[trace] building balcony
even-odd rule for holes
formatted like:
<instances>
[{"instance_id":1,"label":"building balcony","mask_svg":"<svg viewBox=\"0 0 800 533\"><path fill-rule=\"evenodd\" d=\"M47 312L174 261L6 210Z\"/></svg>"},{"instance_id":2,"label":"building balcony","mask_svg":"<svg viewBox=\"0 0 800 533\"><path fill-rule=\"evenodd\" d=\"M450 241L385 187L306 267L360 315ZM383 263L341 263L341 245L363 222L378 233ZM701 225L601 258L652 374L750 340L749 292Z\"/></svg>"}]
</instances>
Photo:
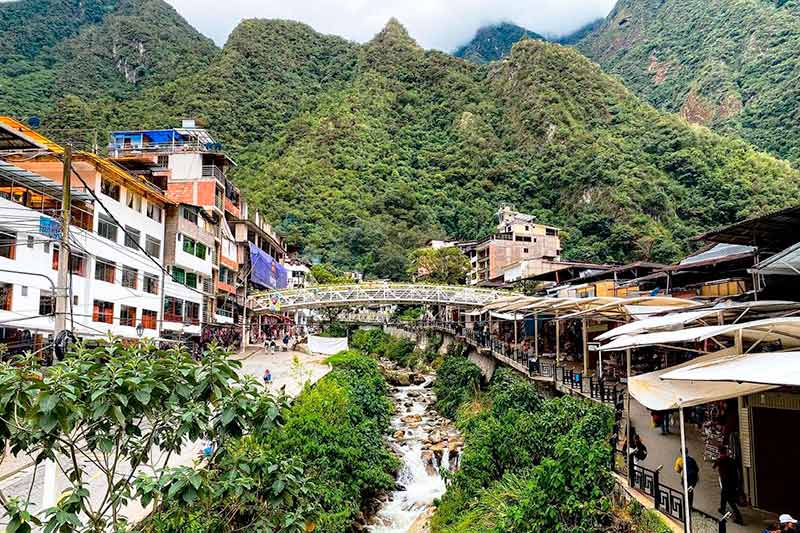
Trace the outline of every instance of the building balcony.
<instances>
[{"instance_id":1,"label":"building balcony","mask_svg":"<svg viewBox=\"0 0 800 533\"><path fill-rule=\"evenodd\" d=\"M225 185L226 180L224 172L218 166L214 165L202 165L202 177L212 177L219 181L221 185Z\"/></svg>"}]
</instances>

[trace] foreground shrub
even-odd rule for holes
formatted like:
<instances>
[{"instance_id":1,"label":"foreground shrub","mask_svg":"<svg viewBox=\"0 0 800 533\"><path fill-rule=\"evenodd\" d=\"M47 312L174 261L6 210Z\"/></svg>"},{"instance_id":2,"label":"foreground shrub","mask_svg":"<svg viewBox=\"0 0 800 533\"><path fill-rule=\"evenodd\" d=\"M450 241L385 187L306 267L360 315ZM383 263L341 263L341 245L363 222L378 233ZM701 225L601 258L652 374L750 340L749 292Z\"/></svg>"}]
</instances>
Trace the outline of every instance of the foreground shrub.
<instances>
[{"instance_id":1,"label":"foreground shrub","mask_svg":"<svg viewBox=\"0 0 800 533\"><path fill-rule=\"evenodd\" d=\"M481 371L479 367L464 357L448 356L437 371L437 378L434 388L437 397L436 408L443 415L449 418L454 418L457 410L460 405L470 399L479 390Z\"/></svg>"},{"instance_id":2,"label":"foreground shrub","mask_svg":"<svg viewBox=\"0 0 800 533\"><path fill-rule=\"evenodd\" d=\"M433 532L542 532L603 531L611 522L610 492L612 481L609 465L610 452L607 442L613 420L611 411L607 407L572 397L545 399L539 397L534 386L508 369L499 369L481 403L471 401L460 405L456 421L465 436L465 447L460 460L460 469L453 474L450 488L442 499L432 522ZM458 376L456 363L445 360L445 365L453 365L446 374ZM442 385L443 390L452 392L451 387Z\"/></svg>"},{"instance_id":3,"label":"foreground shrub","mask_svg":"<svg viewBox=\"0 0 800 533\"><path fill-rule=\"evenodd\" d=\"M282 415L283 425L268 431L255 431L246 436L224 442L213 454L207 467L202 469L178 468L159 480L141 480L140 492L161 496L162 504L146 523L144 529L154 533L230 533L238 531L301 532L315 526L318 531L337 533L350 531L359 512L376 494L394 488L398 461L385 447L383 437L388 428L392 405L389 399L387 386L374 360L356 351L347 351L328 358L333 370L315 385L307 387Z\"/></svg>"}]
</instances>

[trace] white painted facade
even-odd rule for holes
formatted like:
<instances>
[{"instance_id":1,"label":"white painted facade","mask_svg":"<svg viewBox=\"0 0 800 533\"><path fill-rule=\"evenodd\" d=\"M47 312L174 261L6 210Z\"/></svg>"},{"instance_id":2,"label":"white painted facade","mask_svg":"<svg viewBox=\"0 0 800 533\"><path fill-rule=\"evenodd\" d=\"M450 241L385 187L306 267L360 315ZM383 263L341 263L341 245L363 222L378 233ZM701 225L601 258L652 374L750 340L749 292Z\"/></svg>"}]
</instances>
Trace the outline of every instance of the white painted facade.
<instances>
[{"instance_id":1,"label":"white painted facade","mask_svg":"<svg viewBox=\"0 0 800 533\"><path fill-rule=\"evenodd\" d=\"M101 214L107 214L101 206L95 204L93 219L93 233L75 226L70 227L72 254L84 254L82 274L72 274L72 313L75 334L84 337L98 337L110 334L130 338L137 338L136 325L142 324L142 310L155 311L155 327L143 329L143 337L159 337L158 324L161 314L161 294L162 272L152 259L135 247L125 245L125 234L120 228L116 228L116 237L114 241L97 234ZM39 316L40 302L53 291L50 280L55 284L57 280L54 257L56 244L40 233L34 221L15 227L5 222L0 214L0 229L16 233L15 259L0 257L0 269L15 270L38 275L0 273L0 282L12 284L13 288L10 310L0 310L0 321L5 328L16 328L47 336L52 332L54 325L52 316ZM96 193L106 207L122 225L140 231L140 246L145 247L146 235L159 240L159 253L155 258L160 264L163 260L163 241L164 229L163 208L160 222L147 217L147 200L141 198L141 211L127 207L127 191L122 185L118 201L101 193L98 179ZM31 221L38 220L41 213L0 197L0 209ZM101 320L95 311L95 301L107 302L113 306L111 324ZM98 259L114 267L113 282L96 279ZM135 270L135 288L123 286L123 267ZM157 278L157 295L145 291L144 274ZM124 325L119 322L123 305L131 312L132 325ZM33 240L32 246L27 245L30 236Z\"/></svg>"}]
</instances>

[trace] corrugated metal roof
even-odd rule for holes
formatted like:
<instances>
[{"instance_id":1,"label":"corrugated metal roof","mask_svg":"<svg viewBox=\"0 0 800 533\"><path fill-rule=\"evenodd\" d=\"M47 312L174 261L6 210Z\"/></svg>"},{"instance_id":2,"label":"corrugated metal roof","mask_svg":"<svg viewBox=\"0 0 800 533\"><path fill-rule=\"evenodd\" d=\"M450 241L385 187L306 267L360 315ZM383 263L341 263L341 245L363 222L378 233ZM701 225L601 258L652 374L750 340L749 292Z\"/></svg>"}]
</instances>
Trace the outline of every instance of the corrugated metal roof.
<instances>
[{"instance_id":1,"label":"corrugated metal roof","mask_svg":"<svg viewBox=\"0 0 800 533\"><path fill-rule=\"evenodd\" d=\"M48 178L17 167L7 162L0 160L0 176L18 183L56 199L62 198L62 185ZM77 201L90 202L93 200L92 196L87 192L72 188L72 199Z\"/></svg>"}]
</instances>

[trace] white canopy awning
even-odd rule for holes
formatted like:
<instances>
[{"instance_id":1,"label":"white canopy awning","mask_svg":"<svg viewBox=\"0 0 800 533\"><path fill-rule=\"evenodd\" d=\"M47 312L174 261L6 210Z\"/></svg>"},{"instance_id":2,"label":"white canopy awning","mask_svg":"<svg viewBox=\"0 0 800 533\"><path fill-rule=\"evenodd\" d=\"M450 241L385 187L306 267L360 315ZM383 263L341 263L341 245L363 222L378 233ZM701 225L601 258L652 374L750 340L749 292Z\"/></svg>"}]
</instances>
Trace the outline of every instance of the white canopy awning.
<instances>
[{"instance_id":1,"label":"white canopy awning","mask_svg":"<svg viewBox=\"0 0 800 533\"><path fill-rule=\"evenodd\" d=\"M706 310L701 311L691 311L672 313L667 315L644 318L638 321L630 322L616 328L610 330L596 337L596 340L602 341L624 335L628 335L646 332L652 332L662 330L672 330L681 328L686 324L703 318L710 315L715 315L718 311Z\"/></svg>"},{"instance_id":2,"label":"white canopy awning","mask_svg":"<svg viewBox=\"0 0 800 533\"><path fill-rule=\"evenodd\" d=\"M732 354L703 361L696 359L678 368L673 368L661 376L661 380L690 380L694 382L728 382L782 386L800 386L800 352L780 352L745 354Z\"/></svg>"},{"instance_id":3,"label":"white canopy awning","mask_svg":"<svg viewBox=\"0 0 800 533\"><path fill-rule=\"evenodd\" d=\"M678 311L663 315L644 318L640 320L624 324L600 335L595 339L602 341L624 335L681 329L684 325L700 322L705 318L720 315L732 321L740 318L750 311L765 313L791 312L800 309L800 305L796 302L764 300L749 302L724 302L700 309L687 311Z\"/></svg>"},{"instance_id":4,"label":"white canopy awning","mask_svg":"<svg viewBox=\"0 0 800 533\"><path fill-rule=\"evenodd\" d=\"M491 312L491 317L501 320L520 320L524 319L524 315L520 314L502 313L495 312Z\"/></svg>"},{"instance_id":5,"label":"white canopy awning","mask_svg":"<svg viewBox=\"0 0 800 533\"><path fill-rule=\"evenodd\" d=\"M800 275L800 243L797 243L770 257L754 266L750 271L760 274L773 275Z\"/></svg>"},{"instance_id":6,"label":"white canopy awning","mask_svg":"<svg viewBox=\"0 0 800 533\"><path fill-rule=\"evenodd\" d=\"M719 326L705 326L680 330L628 335L623 335L600 347L600 351L615 351L644 346L661 345L688 342L697 342L720 336L735 336L740 330L744 340L752 341L771 342L780 341L784 347L795 347L800 346L800 317L783 317L766 319Z\"/></svg>"},{"instance_id":7,"label":"white canopy awning","mask_svg":"<svg viewBox=\"0 0 800 533\"><path fill-rule=\"evenodd\" d=\"M628 386L629 393L641 404L650 410L668 410L699 405L710 402L752 394L776 388L775 385L730 382L732 381L716 382L685 380L664 380L665 375L679 372L683 369L693 367L697 365L706 365L726 359L733 353L733 347L719 352L702 356L680 365L630 378ZM750 354L742 357L752 357Z\"/></svg>"}]
</instances>

